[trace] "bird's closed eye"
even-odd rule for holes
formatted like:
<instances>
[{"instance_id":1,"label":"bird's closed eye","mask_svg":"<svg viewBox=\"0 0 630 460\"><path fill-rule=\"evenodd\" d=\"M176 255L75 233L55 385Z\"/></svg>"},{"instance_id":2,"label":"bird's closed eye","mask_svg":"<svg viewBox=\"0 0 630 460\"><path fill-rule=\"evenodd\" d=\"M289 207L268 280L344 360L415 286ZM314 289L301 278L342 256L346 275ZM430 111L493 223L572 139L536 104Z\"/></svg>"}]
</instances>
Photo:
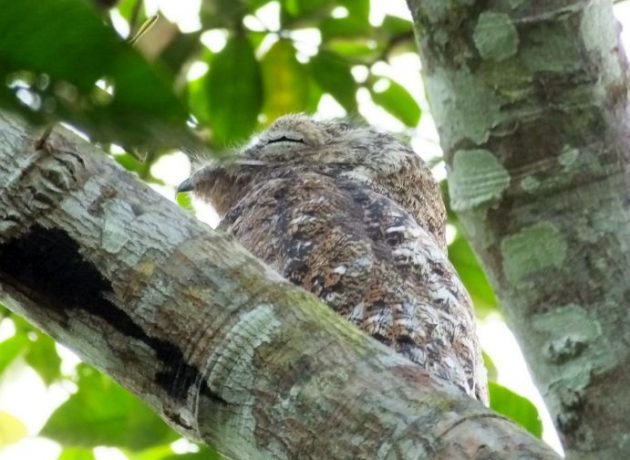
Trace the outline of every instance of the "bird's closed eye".
<instances>
[{"instance_id":1,"label":"bird's closed eye","mask_svg":"<svg viewBox=\"0 0 630 460\"><path fill-rule=\"evenodd\" d=\"M282 137L272 138L267 141L267 144L270 144L284 142L291 142L296 143L305 144L305 140L298 138L294 138L286 136L280 136Z\"/></svg>"}]
</instances>

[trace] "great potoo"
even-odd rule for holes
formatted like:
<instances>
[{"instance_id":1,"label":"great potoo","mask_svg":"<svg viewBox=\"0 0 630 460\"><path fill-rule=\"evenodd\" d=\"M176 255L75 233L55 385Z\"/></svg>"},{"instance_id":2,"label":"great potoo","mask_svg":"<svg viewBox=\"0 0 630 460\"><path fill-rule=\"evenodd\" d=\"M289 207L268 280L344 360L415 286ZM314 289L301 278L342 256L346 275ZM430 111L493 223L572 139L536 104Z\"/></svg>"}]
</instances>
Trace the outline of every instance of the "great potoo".
<instances>
[{"instance_id":1,"label":"great potoo","mask_svg":"<svg viewBox=\"0 0 630 460\"><path fill-rule=\"evenodd\" d=\"M244 149L231 161L210 164L198 170L180 186L179 191L192 191L213 205L222 218L221 227L234 235L247 249L273 267L290 281L312 292L342 316L379 341L391 347L436 376L454 383L471 396L487 403L487 387L470 299L448 258L445 237L445 209L439 189L427 167L408 145L371 128L340 121L315 121L302 115L287 115L277 120L249 147Z\"/></svg>"}]
</instances>

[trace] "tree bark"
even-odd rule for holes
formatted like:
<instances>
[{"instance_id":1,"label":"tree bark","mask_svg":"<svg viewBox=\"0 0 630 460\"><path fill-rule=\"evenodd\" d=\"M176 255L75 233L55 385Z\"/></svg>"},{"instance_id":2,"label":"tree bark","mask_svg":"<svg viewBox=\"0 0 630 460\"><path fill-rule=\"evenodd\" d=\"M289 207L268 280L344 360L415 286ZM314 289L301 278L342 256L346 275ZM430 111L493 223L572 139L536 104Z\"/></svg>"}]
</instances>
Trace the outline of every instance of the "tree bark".
<instances>
[{"instance_id":1,"label":"tree bark","mask_svg":"<svg viewBox=\"0 0 630 460\"><path fill-rule=\"evenodd\" d=\"M629 139L627 61L619 40L619 29L609 1L563 0L515 0L491 2L464 0L408 0L417 30L427 90L445 154L451 204L488 273L564 441L568 458L630 458L630 358L628 316L630 297L630 201L627 170Z\"/></svg>"},{"instance_id":2,"label":"tree bark","mask_svg":"<svg viewBox=\"0 0 630 460\"><path fill-rule=\"evenodd\" d=\"M185 436L211 444L221 452L235 458L366 458L462 458L496 455L501 457L556 458L542 443L445 382L434 379L417 366L363 334L304 291L293 286L242 249L231 237L212 231L158 195L80 138L59 128L42 150L35 150L36 134L29 133L22 122L0 114L0 295L12 308L144 399L163 418Z\"/></svg>"}]
</instances>

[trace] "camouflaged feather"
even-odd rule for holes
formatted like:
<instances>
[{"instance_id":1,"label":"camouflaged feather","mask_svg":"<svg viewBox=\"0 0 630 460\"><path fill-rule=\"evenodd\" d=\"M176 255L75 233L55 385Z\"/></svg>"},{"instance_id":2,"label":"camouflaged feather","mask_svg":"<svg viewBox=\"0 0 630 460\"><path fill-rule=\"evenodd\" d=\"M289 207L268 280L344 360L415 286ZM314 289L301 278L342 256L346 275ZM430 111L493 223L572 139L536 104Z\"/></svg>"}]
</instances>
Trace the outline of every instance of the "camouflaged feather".
<instances>
[{"instance_id":1,"label":"camouflaged feather","mask_svg":"<svg viewBox=\"0 0 630 460\"><path fill-rule=\"evenodd\" d=\"M289 115L279 119L250 147L245 149L230 163L209 165L196 172L187 183L203 199L211 203L223 217L221 227L233 234L251 252L272 266L292 282L314 293L338 313L378 340L386 344L439 377L457 385L470 395L487 403L487 387L470 299L446 255L445 228L445 210L438 187L426 166L408 146L389 135L365 127L337 121L320 122L300 115Z\"/></svg>"}]
</instances>

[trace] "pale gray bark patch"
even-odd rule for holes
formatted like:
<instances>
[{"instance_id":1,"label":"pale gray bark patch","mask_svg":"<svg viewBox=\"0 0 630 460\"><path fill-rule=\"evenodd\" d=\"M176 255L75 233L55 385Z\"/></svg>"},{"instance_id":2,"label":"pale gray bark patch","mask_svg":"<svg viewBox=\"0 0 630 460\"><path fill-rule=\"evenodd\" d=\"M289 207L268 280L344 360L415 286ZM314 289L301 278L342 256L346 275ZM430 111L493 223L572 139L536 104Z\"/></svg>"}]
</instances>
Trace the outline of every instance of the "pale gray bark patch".
<instances>
[{"instance_id":1,"label":"pale gray bark patch","mask_svg":"<svg viewBox=\"0 0 630 460\"><path fill-rule=\"evenodd\" d=\"M567 244L560 230L549 222L542 222L523 229L516 234L505 237L501 243L501 252L503 256L503 266L506 277L514 286L528 281L528 275L536 274L547 268L561 268L565 260L567 252Z\"/></svg>"},{"instance_id":2,"label":"pale gray bark patch","mask_svg":"<svg viewBox=\"0 0 630 460\"><path fill-rule=\"evenodd\" d=\"M488 11L481 14L475 27L473 34L473 38L480 54L483 59L491 59L495 61L502 61L516 54L519 42L517 29L512 22L510 16L504 13L492 11Z\"/></svg>"},{"instance_id":3,"label":"pale gray bark patch","mask_svg":"<svg viewBox=\"0 0 630 460\"><path fill-rule=\"evenodd\" d=\"M474 150L459 150L455 153L451 172L448 177L449 194L452 209L456 211L462 211L483 205L490 205L501 198L502 193L510 185L510 177L507 171L489 151L480 149Z\"/></svg>"},{"instance_id":4,"label":"pale gray bark patch","mask_svg":"<svg viewBox=\"0 0 630 460\"><path fill-rule=\"evenodd\" d=\"M481 144L487 141L493 128L499 125L504 118L501 112L500 100L492 89L484 85L466 68L446 71L442 68L429 69L425 72L424 79L427 90L431 97L432 114L440 131L443 147L450 150L469 141L477 144Z\"/></svg>"}]
</instances>

